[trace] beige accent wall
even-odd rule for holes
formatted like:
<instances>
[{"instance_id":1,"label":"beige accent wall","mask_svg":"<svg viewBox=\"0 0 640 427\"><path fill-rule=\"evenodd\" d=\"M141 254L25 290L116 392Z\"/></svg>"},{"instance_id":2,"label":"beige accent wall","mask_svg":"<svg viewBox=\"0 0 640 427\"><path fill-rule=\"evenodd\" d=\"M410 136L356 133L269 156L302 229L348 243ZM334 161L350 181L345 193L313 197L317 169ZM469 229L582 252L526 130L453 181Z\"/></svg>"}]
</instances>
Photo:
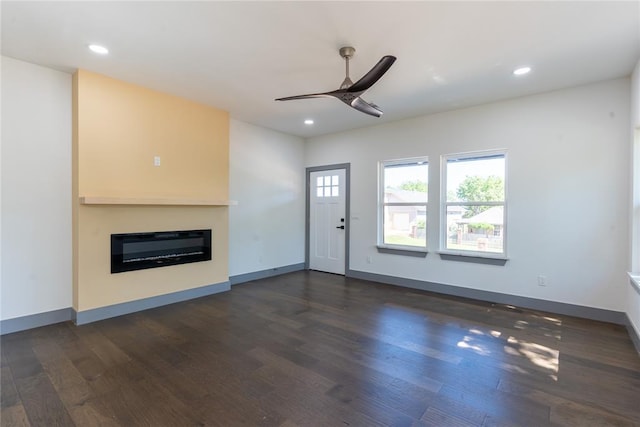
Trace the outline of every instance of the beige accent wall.
<instances>
[{"instance_id":1,"label":"beige accent wall","mask_svg":"<svg viewBox=\"0 0 640 427\"><path fill-rule=\"evenodd\" d=\"M214 108L82 70L76 73L79 112L78 131L79 135L78 156L79 192L81 196L167 196L222 199L228 199L229 149L229 120L228 113ZM161 167L154 166L154 156L161 156Z\"/></svg>"},{"instance_id":2,"label":"beige accent wall","mask_svg":"<svg viewBox=\"0 0 640 427\"><path fill-rule=\"evenodd\" d=\"M227 112L79 69L74 76L73 186L74 212L74 309L78 312L228 281L228 208L224 206L162 206L84 205L79 203L80 196L139 197L171 197L228 200L229 142L229 118ZM213 257L211 261L114 274L110 274L110 235L116 233L196 229L212 228ZM154 156L161 156L161 167L154 166Z\"/></svg>"}]
</instances>

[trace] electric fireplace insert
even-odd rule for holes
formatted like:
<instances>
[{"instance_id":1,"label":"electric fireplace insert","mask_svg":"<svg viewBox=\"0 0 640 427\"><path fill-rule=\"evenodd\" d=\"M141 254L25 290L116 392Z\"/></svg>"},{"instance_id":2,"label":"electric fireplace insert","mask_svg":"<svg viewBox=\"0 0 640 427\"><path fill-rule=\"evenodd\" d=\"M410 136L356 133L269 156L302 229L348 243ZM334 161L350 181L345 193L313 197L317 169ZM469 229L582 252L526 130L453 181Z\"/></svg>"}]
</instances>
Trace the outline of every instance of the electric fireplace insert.
<instances>
[{"instance_id":1,"label":"electric fireplace insert","mask_svg":"<svg viewBox=\"0 0 640 427\"><path fill-rule=\"evenodd\" d=\"M111 234L111 273L116 273L188 263L212 260L211 241L211 229L205 230L168 231L120 234Z\"/></svg>"}]
</instances>

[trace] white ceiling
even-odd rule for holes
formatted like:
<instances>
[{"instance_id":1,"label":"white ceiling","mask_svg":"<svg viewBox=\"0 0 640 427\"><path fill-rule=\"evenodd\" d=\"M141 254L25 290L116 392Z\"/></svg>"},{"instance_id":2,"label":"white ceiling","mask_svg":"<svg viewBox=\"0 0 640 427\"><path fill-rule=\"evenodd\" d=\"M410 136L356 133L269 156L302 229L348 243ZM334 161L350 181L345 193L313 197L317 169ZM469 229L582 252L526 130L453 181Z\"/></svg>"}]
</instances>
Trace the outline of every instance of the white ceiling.
<instances>
[{"instance_id":1,"label":"white ceiling","mask_svg":"<svg viewBox=\"0 0 640 427\"><path fill-rule=\"evenodd\" d=\"M504 99L629 75L640 56L640 3L604 1L578 2L552 1L524 2L269 2L158 1L150 2L47 2L1 1L2 55L70 72L82 68L221 108L239 120L305 137L341 131ZM385 54L397 56L396 64L362 97L379 105L386 114L380 119L362 114L331 98L278 102L273 98L337 89L344 77L344 64L338 53L339 46L353 45L357 52L351 63L351 77L355 82ZM91 42L109 47L110 55L100 57L86 49ZM512 69L525 64L534 68L525 78L511 75ZM304 126L304 118L314 118L315 126Z\"/></svg>"}]
</instances>

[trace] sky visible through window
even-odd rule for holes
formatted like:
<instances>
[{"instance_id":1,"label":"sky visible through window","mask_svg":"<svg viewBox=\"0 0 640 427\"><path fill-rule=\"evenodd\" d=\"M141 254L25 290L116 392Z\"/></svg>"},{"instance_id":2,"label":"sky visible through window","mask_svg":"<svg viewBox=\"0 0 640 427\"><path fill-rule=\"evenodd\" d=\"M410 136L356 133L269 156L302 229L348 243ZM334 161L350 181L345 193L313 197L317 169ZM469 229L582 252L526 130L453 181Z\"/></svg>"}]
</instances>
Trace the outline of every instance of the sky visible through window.
<instances>
[{"instance_id":1,"label":"sky visible through window","mask_svg":"<svg viewBox=\"0 0 640 427\"><path fill-rule=\"evenodd\" d=\"M447 161L447 189L455 192L464 179L468 176L472 176L487 177L492 175L500 177L504 183L505 159L501 154L501 157L487 158L481 158L477 160L462 159L459 161Z\"/></svg>"},{"instance_id":2,"label":"sky visible through window","mask_svg":"<svg viewBox=\"0 0 640 427\"><path fill-rule=\"evenodd\" d=\"M461 182L468 176L475 176L486 177L492 175L501 177L504 182L505 158L502 156L494 158L483 158L476 160L472 160L464 159L459 162L448 162L447 173L447 188L453 190L457 189ZM394 167L385 166L385 186L391 188L399 188L402 183L409 181L413 181L418 177L422 177L425 182L427 181L426 170L426 163L421 165Z\"/></svg>"},{"instance_id":3,"label":"sky visible through window","mask_svg":"<svg viewBox=\"0 0 640 427\"><path fill-rule=\"evenodd\" d=\"M404 183L410 181L414 181L417 179L426 182L428 181L427 171L428 166L426 162L422 164L417 164L409 166L405 164L396 167L390 166L385 166L385 186L388 188L399 188Z\"/></svg>"}]
</instances>

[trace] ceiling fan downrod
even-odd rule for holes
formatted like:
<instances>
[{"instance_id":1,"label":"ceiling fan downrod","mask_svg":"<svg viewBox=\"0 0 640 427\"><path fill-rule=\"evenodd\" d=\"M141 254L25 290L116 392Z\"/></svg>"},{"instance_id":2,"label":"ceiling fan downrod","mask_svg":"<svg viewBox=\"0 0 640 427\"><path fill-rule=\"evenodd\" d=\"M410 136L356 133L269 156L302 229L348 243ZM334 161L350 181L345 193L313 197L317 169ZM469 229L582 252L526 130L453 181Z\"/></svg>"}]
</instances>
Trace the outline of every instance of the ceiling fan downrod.
<instances>
[{"instance_id":1,"label":"ceiling fan downrod","mask_svg":"<svg viewBox=\"0 0 640 427\"><path fill-rule=\"evenodd\" d=\"M346 76L344 80L340 86L340 89L347 89L354 84L353 83L349 76L349 63L350 59L355 53L355 48L350 46L346 46L339 49L339 55L345 59L346 71Z\"/></svg>"}]
</instances>

